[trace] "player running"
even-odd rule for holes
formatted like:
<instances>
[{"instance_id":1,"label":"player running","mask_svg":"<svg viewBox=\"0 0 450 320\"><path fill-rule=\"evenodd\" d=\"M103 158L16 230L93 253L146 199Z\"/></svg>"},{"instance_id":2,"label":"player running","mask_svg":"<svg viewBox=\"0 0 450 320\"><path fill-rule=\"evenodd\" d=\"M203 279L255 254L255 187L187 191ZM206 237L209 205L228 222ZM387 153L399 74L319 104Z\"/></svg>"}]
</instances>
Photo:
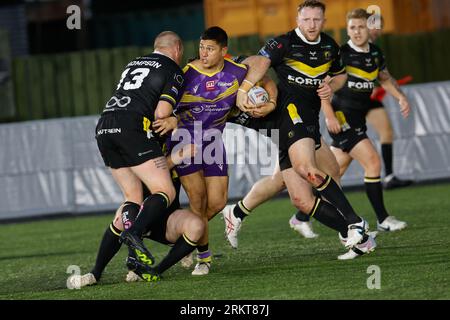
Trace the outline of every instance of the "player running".
<instances>
[{"instance_id":1,"label":"player running","mask_svg":"<svg viewBox=\"0 0 450 320\"><path fill-rule=\"evenodd\" d=\"M337 165L333 155L320 136L318 119L321 106L328 110L332 110L330 105L321 102L329 99L331 93L343 86L346 80L345 71L340 61L339 48L333 39L321 32L324 21L325 6L321 2L310 0L301 4L298 9L298 28L282 36L269 40L257 56L249 57L247 61L251 67L245 79L253 84L264 76L270 66L274 67L280 81L277 114L277 126L280 130L280 155L279 159L282 178L288 189L292 202L296 207L312 216L329 227L339 232L346 246L350 248L367 243L372 243L370 250L374 249L374 242L367 234L368 224L356 214L337 183L329 174ZM245 81L241 86L242 92L238 93L237 104L244 111L253 108L247 104L246 92L251 86ZM319 152L323 154L323 164L317 162ZM321 195L317 197L313 196L311 186ZM334 76L330 82L323 81L327 75ZM315 199L311 205L310 198Z\"/></svg>"},{"instance_id":2,"label":"player running","mask_svg":"<svg viewBox=\"0 0 450 320\"><path fill-rule=\"evenodd\" d=\"M327 118L328 131L333 140L332 145L332 150L340 166L340 176L344 174L353 159L357 160L364 169L366 193L377 216L377 226L379 231L394 231L406 228L406 223L389 215L384 205L381 178L381 160L375 148L366 133L366 115L370 111L371 101L370 97L377 79L384 89L398 99L402 117L407 118L410 112L410 107L407 98L401 91L387 69L382 51L374 44L369 42L369 35L368 20L370 16L364 9L356 9L348 13L347 20L347 30L350 40L341 47L342 58L348 74L348 79L345 86L334 94L332 102L334 113L329 114ZM333 127L333 123L338 125Z\"/></svg>"}]
</instances>

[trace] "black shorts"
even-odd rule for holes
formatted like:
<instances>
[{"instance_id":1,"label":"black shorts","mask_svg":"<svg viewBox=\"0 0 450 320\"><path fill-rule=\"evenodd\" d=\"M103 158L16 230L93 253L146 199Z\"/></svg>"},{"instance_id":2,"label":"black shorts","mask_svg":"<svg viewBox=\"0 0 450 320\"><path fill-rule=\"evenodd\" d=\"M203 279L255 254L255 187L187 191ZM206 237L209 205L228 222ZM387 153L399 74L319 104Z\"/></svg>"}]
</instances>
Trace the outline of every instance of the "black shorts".
<instances>
[{"instance_id":1,"label":"black shorts","mask_svg":"<svg viewBox=\"0 0 450 320\"><path fill-rule=\"evenodd\" d=\"M361 141L368 138L366 133L367 129L366 124L366 110L349 109L345 109L333 102L333 107L335 111L338 120L341 126L342 131L338 134L329 133L332 139L331 146L338 148L347 153L348 153Z\"/></svg>"},{"instance_id":2,"label":"black shorts","mask_svg":"<svg viewBox=\"0 0 450 320\"><path fill-rule=\"evenodd\" d=\"M98 148L106 166L116 169L119 168L137 166L149 160L164 156L158 139L148 135L144 128L145 123L150 121L144 117L137 114L126 112L111 112L101 116L96 127L96 137Z\"/></svg>"},{"instance_id":3,"label":"black shorts","mask_svg":"<svg viewBox=\"0 0 450 320\"><path fill-rule=\"evenodd\" d=\"M369 105L368 104L369 110L369 111L373 109L381 108L385 108L384 107L383 103L378 100L372 100L371 98Z\"/></svg>"},{"instance_id":4,"label":"black shorts","mask_svg":"<svg viewBox=\"0 0 450 320\"><path fill-rule=\"evenodd\" d=\"M296 142L305 138L312 138L315 142L316 150L321 147L321 138L319 120L319 112L308 106L302 106L300 102L299 104L297 99L287 97L281 101L279 116L278 128L280 129L279 136L279 162L281 171L288 169L292 167L289 157L289 148Z\"/></svg>"}]
</instances>

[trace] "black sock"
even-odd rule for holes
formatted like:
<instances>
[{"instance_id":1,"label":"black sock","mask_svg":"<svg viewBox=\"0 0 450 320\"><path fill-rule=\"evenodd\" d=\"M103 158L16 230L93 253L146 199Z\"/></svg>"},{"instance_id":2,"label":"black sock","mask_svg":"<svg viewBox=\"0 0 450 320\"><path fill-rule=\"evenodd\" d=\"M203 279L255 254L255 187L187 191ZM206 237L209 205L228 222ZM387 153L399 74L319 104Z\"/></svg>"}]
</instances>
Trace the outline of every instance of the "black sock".
<instances>
[{"instance_id":1,"label":"black sock","mask_svg":"<svg viewBox=\"0 0 450 320\"><path fill-rule=\"evenodd\" d=\"M119 236L121 231L118 229L111 223L105 231L101 242L97 256L95 265L91 272L94 276L97 281L99 281L104 270L106 266L120 249L121 245L119 241Z\"/></svg>"},{"instance_id":2,"label":"black sock","mask_svg":"<svg viewBox=\"0 0 450 320\"><path fill-rule=\"evenodd\" d=\"M251 210L250 210L244 205L243 200L240 200L234 208L233 213L236 218L241 218L239 219L244 220L251 212Z\"/></svg>"},{"instance_id":3,"label":"black sock","mask_svg":"<svg viewBox=\"0 0 450 320\"><path fill-rule=\"evenodd\" d=\"M296 219L303 222L307 222L310 221L310 216L307 214L306 214L299 210L295 215Z\"/></svg>"},{"instance_id":4,"label":"black sock","mask_svg":"<svg viewBox=\"0 0 450 320\"><path fill-rule=\"evenodd\" d=\"M134 224L130 229L130 231L139 236L142 236L143 233L151 227L152 223L165 213L165 209L169 206L169 200L167 196L163 193L156 193L145 199L140 212Z\"/></svg>"},{"instance_id":5,"label":"black sock","mask_svg":"<svg viewBox=\"0 0 450 320\"><path fill-rule=\"evenodd\" d=\"M343 192L335 181L331 177L327 175L324 180L322 184L316 188L319 193L341 212L348 224L352 224L357 223L363 221L355 212Z\"/></svg>"},{"instance_id":6,"label":"black sock","mask_svg":"<svg viewBox=\"0 0 450 320\"><path fill-rule=\"evenodd\" d=\"M141 206L135 203L128 201L126 201L123 206L122 211L121 217L124 229L127 230L134 224L137 217L139 213L140 209ZM129 247L128 248L128 255L130 256L134 256L133 250Z\"/></svg>"},{"instance_id":7,"label":"black sock","mask_svg":"<svg viewBox=\"0 0 450 320\"><path fill-rule=\"evenodd\" d=\"M126 201L122 209L122 213L121 217L123 225L125 230L128 230L134 223L138 214L140 209L140 205L129 201Z\"/></svg>"},{"instance_id":8,"label":"black sock","mask_svg":"<svg viewBox=\"0 0 450 320\"><path fill-rule=\"evenodd\" d=\"M161 261L155 268L155 271L159 274L163 273L166 270L175 264L195 249L197 245L197 243L188 239L186 235L184 234L179 237L174 246L171 248L169 252Z\"/></svg>"},{"instance_id":9,"label":"black sock","mask_svg":"<svg viewBox=\"0 0 450 320\"><path fill-rule=\"evenodd\" d=\"M337 231L345 238L347 237L348 226L347 222L337 209L332 205L326 201L319 198L316 198L315 204L312 211L311 210L310 216L313 217L321 223L326 226Z\"/></svg>"},{"instance_id":10,"label":"black sock","mask_svg":"<svg viewBox=\"0 0 450 320\"><path fill-rule=\"evenodd\" d=\"M393 144L382 144L381 146L381 150L385 171L385 175L387 176L393 173Z\"/></svg>"},{"instance_id":11,"label":"black sock","mask_svg":"<svg viewBox=\"0 0 450 320\"><path fill-rule=\"evenodd\" d=\"M384 205L382 186L380 177L370 178L366 177L364 181L365 185L366 193L375 212L379 223L382 223L389 215Z\"/></svg>"},{"instance_id":12,"label":"black sock","mask_svg":"<svg viewBox=\"0 0 450 320\"><path fill-rule=\"evenodd\" d=\"M198 245L197 248L198 253L204 253L208 251L209 249L209 243L208 243L204 245Z\"/></svg>"}]
</instances>

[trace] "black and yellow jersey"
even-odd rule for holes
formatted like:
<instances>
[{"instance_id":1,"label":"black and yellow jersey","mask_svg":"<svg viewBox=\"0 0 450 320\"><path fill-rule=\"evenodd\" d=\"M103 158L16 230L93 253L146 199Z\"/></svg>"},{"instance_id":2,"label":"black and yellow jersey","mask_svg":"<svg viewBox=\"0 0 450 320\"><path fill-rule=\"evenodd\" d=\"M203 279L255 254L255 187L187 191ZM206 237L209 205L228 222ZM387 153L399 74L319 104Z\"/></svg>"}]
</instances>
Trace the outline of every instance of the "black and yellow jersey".
<instances>
[{"instance_id":1,"label":"black and yellow jersey","mask_svg":"<svg viewBox=\"0 0 450 320\"><path fill-rule=\"evenodd\" d=\"M341 47L341 56L348 76L348 80L343 88L335 93L335 95L338 101L348 101L345 107L361 108L361 106L368 108L370 103L370 97L375 86L375 83L378 78L379 72L385 70L386 66L384 57L380 48L370 42L368 52L363 52L350 41Z\"/></svg>"},{"instance_id":2,"label":"black and yellow jersey","mask_svg":"<svg viewBox=\"0 0 450 320\"><path fill-rule=\"evenodd\" d=\"M278 87L279 91L279 96L283 99L287 95L297 98L301 104L319 111L320 107L320 99L317 93L317 90L322 81L327 75L334 76L345 72L340 56L340 49L338 45L331 37L324 33L321 33L319 39L315 42L308 42L297 27L288 33L269 40L259 52L259 55L267 57L271 60L271 65L276 71L279 81Z\"/></svg>"},{"instance_id":3,"label":"black and yellow jersey","mask_svg":"<svg viewBox=\"0 0 450 320\"><path fill-rule=\"evenodd\" d=\"M122 74L121 78L113 95L104 108L103 114L120 111L127 111L132 112L144 117L148 123L147 128L154 119L154 113L157 105L160 100L164 100L171 104L174 110L182 95L184 83L184 75L180 67L171 59L163 54L155 53L137 58L128 64Z\"/></svg>"}]
</instances>

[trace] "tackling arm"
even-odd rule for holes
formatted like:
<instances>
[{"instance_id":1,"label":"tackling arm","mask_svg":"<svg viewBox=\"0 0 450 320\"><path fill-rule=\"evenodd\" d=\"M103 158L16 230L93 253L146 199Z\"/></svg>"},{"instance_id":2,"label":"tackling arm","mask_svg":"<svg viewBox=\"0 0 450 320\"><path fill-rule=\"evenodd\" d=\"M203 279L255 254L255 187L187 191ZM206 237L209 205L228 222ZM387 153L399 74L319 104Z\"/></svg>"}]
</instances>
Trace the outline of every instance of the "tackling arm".
<instances>
[{"instance_id":1,"label":"tackling arm","mask_svg":"<svg viewBox=\"0 0 450 320\"><path fill-rule=\"evenodd\" d=\"M261 81L262 83L262 87L266 90L269 95L269 102L265 103L265 104L258 107L252 112L252 116L256 118L265 117L275 109L277 105L277 101L278 91L276 83L266 74Z\"/></svg>"},{"instance_id":2,"label":"tackling arm","mask_svg":"<svg viewBox=\"0 0 450 320\"><path fill-rule=\"evenodd\" d=\"M271 63L270 59L262 56L251 56L247 58L241 63L248 65L248 69L246 77L242 83L238 91L236 100L236 104L242 111L246 112L254 108L254 106L248 102L248 98L247 93L254 84L263 78L267 71L270 67Z\"/></svg>"}]
</instances>

